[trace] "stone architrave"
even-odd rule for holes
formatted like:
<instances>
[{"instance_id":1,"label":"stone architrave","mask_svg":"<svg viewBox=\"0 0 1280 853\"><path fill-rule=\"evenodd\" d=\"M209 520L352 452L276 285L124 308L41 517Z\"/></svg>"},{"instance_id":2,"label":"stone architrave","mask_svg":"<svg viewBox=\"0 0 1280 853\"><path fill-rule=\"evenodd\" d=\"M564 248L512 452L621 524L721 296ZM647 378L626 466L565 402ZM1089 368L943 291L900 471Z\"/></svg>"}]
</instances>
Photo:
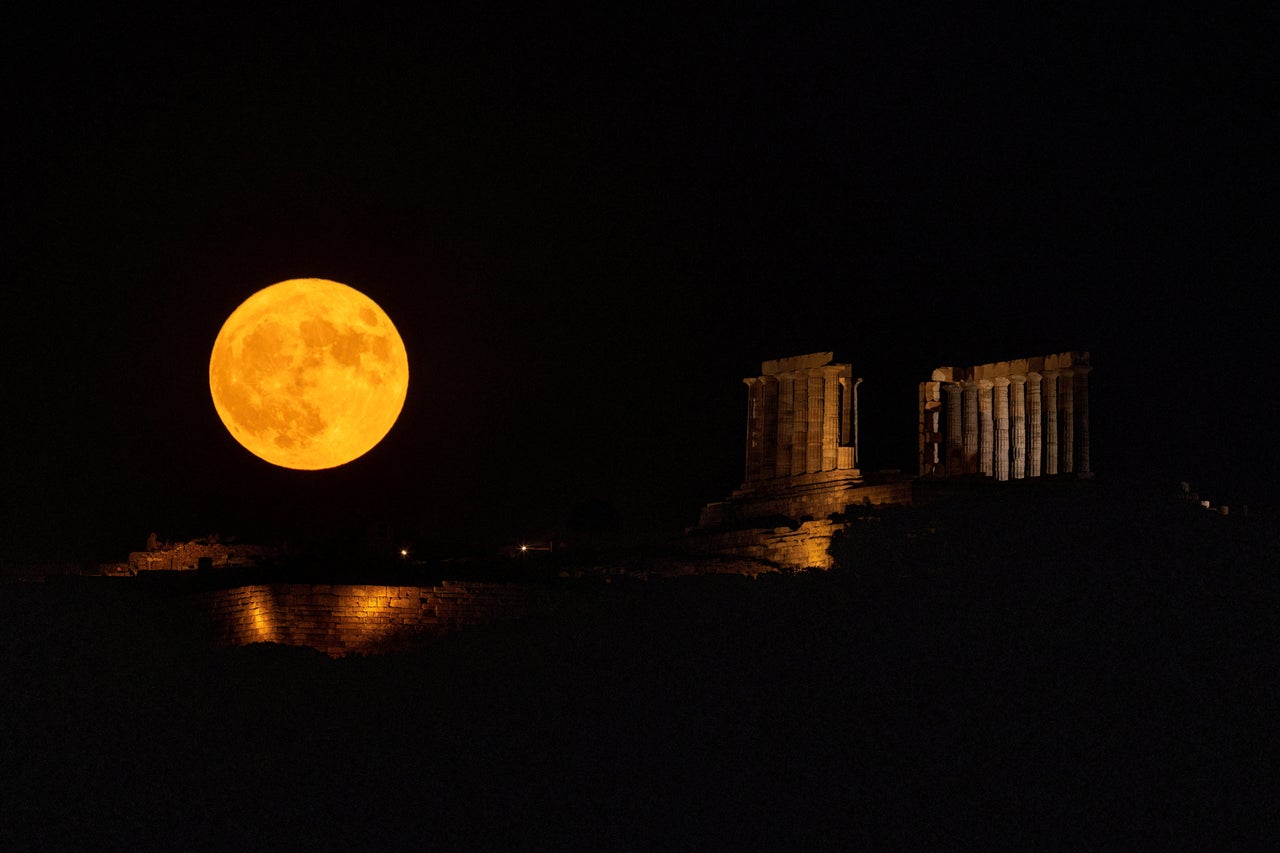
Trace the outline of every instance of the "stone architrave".
<instances>
[{"instance_id":1,"label":"stone architrave","mask_svg":"<svg viewBox=\"0 0 1280 853\"><path fill-rule=\"evenodd\" d=\"M947 383L943 385L946 395L946 415L947 419L945 472L948 476L963 472L963 441L961 387L955 383Z\"/></svg>"},{"instance_id":2,"label":"stone architrave","mask_svg":"<svg viewBox=\"0 0 1280 853\"><path fill-rule=\"evenodd\" d=\"M993 396L995 427L994 474L997 480L1006 482L1009 478L1010 433L1009 412L1009 394L1010 380L1006 377L995 377L994 382Z\"/></svg>"},{"instance_id":3,"label":"stone architrave","mask_svg":"<svg viewBox=\"0 0 1280 853\"><path fill-rule=\"evenodd\" d=\"M1064 370L1060 372L1059 385L1059 406L1061 413L1061 473L1074 473L1074 407L1073 400L1074 370Z\"/></svg>"},{"instance_id":4,"label":"stone architrave","mask_svg":"<svg viewBox=\"0 0 1280 853\"><path fill-rule=\"evenodd\" d=\"M1042 436L1043 413L1042 408L1042 375L1031 371L1026 377L1027 401L1028 445L1027 449L1028 477L1036 478L1041 476L1043 451Z\"/></svg>"},{"instance_id":5,"label":"stone architrave","mask_svg":"<svg viewBox=\"0 0 1280 853\"><path fill-rule=\"evenodd\" d=\"M978 455L979 451L978 430L978 384L973 381L964 381L963 386L964 433L964 472L968 474L978 473L979 468Z\"/></svg>"},{"instance_id":6,"label":"stone architrave","mask_svg":"<svg viewBox=\"0 0 1280 853\"><path fill-rule=\"evenodd\" d=\"M1087 365L1075 367L1075 410L1078 427L1078 442L1080 450L1077 466L1077 471L1082 474L1090 474L1090 445L1088 399L1088 377L1091 367Z\"/></svg>"},{"instance_id":7,"label":"stone architrave","mask_svg":"<svg viewBox=\"0 0 1280 853\"><path fill-rule=\"evenodd\" d=\"M778 418L778 381L776 376L768 375L763 377L762 406L762 443L761 478L766 480L776 477Z\"/></svg>"},{"instance_id":8,"label":"stone architrave","mask_svg":"<svg viewBox=\"0 0 1280 853\"><path fill-rule=\"evenodd\" d=\"M1058 370L1046 370L1043 377L1043 391L1045 415L1045 456L1044 475L1049 476L1056 475L1059 469L1058 420Z\"/></svg>"},{"instance_id":9,"label":"stone architrave","mask_svg":"<svg viewBox=\"0 0 1280 853\"><path fill-rule=\"evenodd\" d=\"M987 476L992 476L994 472L994 451L992 401L992 390L995 384L989 380L978 380L979 440L980 472Z\"/></svg>"},{"instance_id":10,"label":"stone architrave","mask_svg":"<svg viewBox=\"0 0 1280 853\"><path fill-rule=\"evenodd\" d=\"M794 435L794 399L793 394L795 381L793 374L783 374L778 377L778 398L777 445L775 475L780 478L790 476L792 460Z\"/></svg>"},{"instance_id":11,"label":"stone architrave","mask_svg":"<svg viewBox=\"0 0 1280 853\"><path fill-rule=\"evenodd\" d=\"M1015 479L1023 479L1026 475L1026 461L1025 398L1027 377L1023 375L1012 375L1010 379L1010 421L1012 444L1012 467L1011 476Z\"/></svg>"},{"instance_id":12,"label":"stone architrave","mask_svg":"<svg viewBox=\"0 0 1280 853\"><path fill-rule=\"evenodd\" d=\"M808 411L807 456L804 471L808 473L816 473L822 470L823 433L824 417L824 396L825 384L821 369L809 370L808 387Z\"/></svg>"},{"instance_id":13,"label":"stone architrave","mask_svg":"<svg viewBox=\"0 0 1280 853\"><path fill-rule=\"evenodd\" d=\"M763 382L758 378L748 378L743 380L748 387L748 406L746 452L746 483L758 482L761 476L762 448L762 429L761 408Z\"/></svg>"},{"instance_id":14,"label":"stone architrave","mask_svg":"<svg viewBox=\"0 0 1280 853\"><path fill-rule=\"evenodd\" d=\"M839 381L840 367L824 367L823 371L824 387L823 435L821 465L822 471L832 471L838 468L838 447L840 431Z\"/></svg>"}]
</instances>

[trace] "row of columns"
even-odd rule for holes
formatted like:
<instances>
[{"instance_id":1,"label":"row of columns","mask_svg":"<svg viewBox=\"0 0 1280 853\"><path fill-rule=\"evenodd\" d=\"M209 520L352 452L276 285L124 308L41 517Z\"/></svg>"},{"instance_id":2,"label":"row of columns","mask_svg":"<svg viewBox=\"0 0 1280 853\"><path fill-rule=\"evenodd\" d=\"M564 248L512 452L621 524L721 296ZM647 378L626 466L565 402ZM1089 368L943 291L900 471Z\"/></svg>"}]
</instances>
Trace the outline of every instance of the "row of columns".
<instances>
[{"instance_id":1,"label":"row of columns","mask_svg":"<svg viewBox=\"0 0 1280 853\"><path fill-rule=\"evenodd\" d=\"M811 473L857 468L857 388L862 380L852 378L850 365L837 364L748 378L743 381L748 387L748 415L746 449L746 483Z\"/></svg>"},{"instance_id":2,"label":"row of columns","mask_svg":"<svg viewBox=\"0 0 1280 853\"><path fill-rule=\"evenodd\" d=\"M1003 480L1071 473L1090 473L1088 394L1089 365L1078 365L1068 368L957 382L928 382L921 385L921 475L981 474Z\"/></svg>"}]
</instances>

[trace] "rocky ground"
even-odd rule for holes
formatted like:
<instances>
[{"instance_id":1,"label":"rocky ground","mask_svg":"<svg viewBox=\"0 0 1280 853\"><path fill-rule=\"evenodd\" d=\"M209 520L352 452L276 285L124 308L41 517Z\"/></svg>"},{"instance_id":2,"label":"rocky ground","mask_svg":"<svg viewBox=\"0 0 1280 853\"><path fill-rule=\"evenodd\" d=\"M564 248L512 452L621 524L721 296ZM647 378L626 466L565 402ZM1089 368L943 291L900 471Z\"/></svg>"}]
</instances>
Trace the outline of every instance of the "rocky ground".
<instances>
[{"instance_id":1,"label":"rocky ground","mask_svg":"<svg viewBox=\"0 0 1280 853\"><path fill-rule=\"evenodd\" d=\"M1176 848L1206 837L1215 848L1266 845L1277 774L1265 757L1280 706L1275 655L1280 594L1275 521L1221 517L1164 496L1086 488L1056 495L1004 492L917 509L866 513L836 547L843 566L828 573L634 579L615 576L600 604L566 616L473 630L391 656L334 660L307 649L263 645L216 651L203 643L175 596L127 580L89 579L0 586L0 846L4 849L561 849Z\"/></svg>"}]
</instances>

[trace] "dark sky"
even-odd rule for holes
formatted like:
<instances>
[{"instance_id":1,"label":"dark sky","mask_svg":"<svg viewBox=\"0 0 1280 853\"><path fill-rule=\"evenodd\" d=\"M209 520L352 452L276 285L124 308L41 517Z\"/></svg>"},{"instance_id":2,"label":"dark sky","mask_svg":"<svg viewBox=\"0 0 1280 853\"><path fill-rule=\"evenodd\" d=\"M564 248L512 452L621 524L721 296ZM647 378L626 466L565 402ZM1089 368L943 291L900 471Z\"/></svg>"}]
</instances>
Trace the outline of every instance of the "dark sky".
<instances>
[{"instance_id":1,"label":"dark sky","mask_svg":"<svg viewBox=\"0 0 1280 853\"><path fill-rule=\"evenodd\" d=\"M115 559L144 541L329 518L385 515L434 539L491 543L544 534L585 500L609 500L637 534L676 532L740 482L746 393L740 382L768 358L832 349L862 377L862 467L915 469L915 386L937 364L964 365L1072 349L1091 350L1094 466L1102 474L1190 480L1217 501L1276 503L1275 389L1275 63L1261 27L1192 14L1022 11L1013 16L866 11L848 3L794 10L747 4L670 16L645 7L480 13L468 2L406 14L262 11L250 20L198 14L12 17L5 22L4 453L4 555ZM222 320L251 293L281 279L312 276L339 280L370 294L395 320L411 356L410 398L392 434L364 458L331 472L286 472L251 457L221 427L208 396L207 358Z\"/></svg>"}]
</instances>

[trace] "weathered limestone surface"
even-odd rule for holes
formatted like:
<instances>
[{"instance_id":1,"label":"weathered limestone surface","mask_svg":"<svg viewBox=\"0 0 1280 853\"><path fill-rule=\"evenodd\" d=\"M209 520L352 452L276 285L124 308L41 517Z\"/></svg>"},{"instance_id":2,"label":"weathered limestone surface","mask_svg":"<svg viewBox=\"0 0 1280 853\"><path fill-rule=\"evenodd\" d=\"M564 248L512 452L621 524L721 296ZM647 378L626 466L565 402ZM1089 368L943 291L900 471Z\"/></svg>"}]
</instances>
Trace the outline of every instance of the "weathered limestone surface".
<instances>
[{"instance_id":1,"label":"weathered limestone surface","mask_svg":"<svg viewBox=\"0 0 1280 853\"><path fill-rule=\"evenodd\" d=\"M934 370L928 382L921 382L919 432L919 475L929 477L979 474L1001 480L1064 474L1089 476L1089 438L1088 377L1091 369L1089 352L1066 352L1037 357L958 368L945 366Z\"/></svg>"}]
</instances>

